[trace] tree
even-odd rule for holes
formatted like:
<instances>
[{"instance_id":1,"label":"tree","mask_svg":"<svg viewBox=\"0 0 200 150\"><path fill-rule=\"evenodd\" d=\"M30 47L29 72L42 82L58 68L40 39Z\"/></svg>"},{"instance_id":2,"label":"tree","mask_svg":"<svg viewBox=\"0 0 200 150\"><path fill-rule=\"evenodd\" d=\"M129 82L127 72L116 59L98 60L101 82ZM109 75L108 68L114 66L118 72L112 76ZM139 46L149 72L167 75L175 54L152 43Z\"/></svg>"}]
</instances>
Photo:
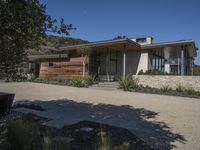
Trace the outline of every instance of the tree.
<instances>
[{"instance_id":1,"label":"tree","mask_svg":"<svg viewBox=\"0 0 200 150\"><path fill-rule=\"evenodd\" d=\"M128 38L126 37L128 36L119 36L119 35L115 37L114 36L113 40L122 39Z\"/></svg>"},{"instance_id":2,"label":"tree","mask_svg":"<svg viewBox=\"0 0 200 150\"><path fill-rule=\"evenodd\" d=\"M39 48L42 41L47 35L47 33L52 32L59 34L69 35L69 30L75 29L72 24L66 25L62 19L58 22L46 14L46 5L41 4L39 0L0 0L0 71L7 75L7 80L15 78L18 68L25 57L26 53L25 52L26 49Z\"/></svg>"}]
</instances>

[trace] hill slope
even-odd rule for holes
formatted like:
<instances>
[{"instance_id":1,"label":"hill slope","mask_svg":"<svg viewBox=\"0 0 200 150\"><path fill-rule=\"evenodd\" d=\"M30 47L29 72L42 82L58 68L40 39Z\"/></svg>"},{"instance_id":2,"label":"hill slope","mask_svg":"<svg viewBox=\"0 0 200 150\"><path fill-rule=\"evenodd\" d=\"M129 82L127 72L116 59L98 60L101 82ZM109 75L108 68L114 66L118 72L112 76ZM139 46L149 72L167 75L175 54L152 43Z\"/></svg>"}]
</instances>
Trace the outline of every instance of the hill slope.
<instances>
[{"instance_id":1,"label":"hill slope","mask_svg":"<svg viewBox=\"0 0 200 150\"><path fill-rule=\"evenodd\" d=\"M80 39L68 37L51 36L47 36L46 38L42 40L42 46L58 47L72 45L81 44L88 43L88 41ZM39 49L30 49L26 51L28 55L32 55L47 54L51 54L52 52L53 51L47 48L41 48Z\"/></svg>"}]
</instances>

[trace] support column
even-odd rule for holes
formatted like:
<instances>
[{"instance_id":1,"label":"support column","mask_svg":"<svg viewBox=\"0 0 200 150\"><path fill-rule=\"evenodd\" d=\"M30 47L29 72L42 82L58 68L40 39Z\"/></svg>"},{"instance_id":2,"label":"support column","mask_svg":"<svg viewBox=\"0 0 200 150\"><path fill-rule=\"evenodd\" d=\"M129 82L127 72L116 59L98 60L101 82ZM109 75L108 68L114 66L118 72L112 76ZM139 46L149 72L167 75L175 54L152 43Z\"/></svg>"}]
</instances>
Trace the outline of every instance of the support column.
<instances>
[{"instance_id":1,"label":"support column","mask_svg":"<svg viewBox=\"0 0 200 150\"><path fill-rule=\"evenodd\" d=\"M178 74L179 76L180 74L180 50L178 50L177 58L178 68L177 67L178 71L177 70Z\"/></svg>"},{"instance_id":2,"label":"support column","mask_svg":"<svg viewBox=\"0 0 200 150\"><path fill-rule=\"evenodd\" d=\"M127 76L126 75L126 45L124 45L123 56L123 77Z\"/></svg>"},{"instance_id":3,"label":"support column","mask_svg":"<svg viewBox=\"0 0 200 150\"><path fill-rule=\"evenodd\" d=\"M185 73L184 72L185 68L184 63L184 50L182 46L181 53L181 75L182 77Z\"/></svg>"},{"instance_id":4,"label":"support column","mask_svg":"<svg viewBox=\"0 0 200 150\"><path fill-rule=\"evenodd\" d=\"M106 57L106 72L107 80L108 82L110 80L109 69L110 71L109 67L110 69L109 56L109 50L107 48Z\"/></svg>"},{"instance_id":5,"label":"support column","mask_svg":"<svg viewBox=\"0 0 200 150\"><path fill-rule=\"evenodd\" d=\"M191 73L192 77L193 75L194 69L193 71L194 68L193 63L194 65L194 60L195 59L191 58L191 63L190 61L191 65Z\"/></svg>"}]
</instances>

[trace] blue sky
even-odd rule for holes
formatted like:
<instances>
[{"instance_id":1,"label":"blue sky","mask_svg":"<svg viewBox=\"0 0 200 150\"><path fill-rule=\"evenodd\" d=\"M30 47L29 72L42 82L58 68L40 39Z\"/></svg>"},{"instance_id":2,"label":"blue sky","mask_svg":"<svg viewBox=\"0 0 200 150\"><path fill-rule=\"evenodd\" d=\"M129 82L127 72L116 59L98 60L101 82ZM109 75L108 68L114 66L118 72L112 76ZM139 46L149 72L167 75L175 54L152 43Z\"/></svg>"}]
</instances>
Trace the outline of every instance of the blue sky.
<instances>
[{"instance_id":1,"label":"blue sky","mask_svg":"<svg viewBox=\"0 0 200 150\"><path fill-rule=\"evenodd\" d=\"M128 37L140 37L144 36L149 35L154 37L154 42L158 42L178 40L187 39L194 39L196 43L196 46L200 48L200 0L40 0L47 5L47 14L51 15L54 18L58 19L62 17L64 18L66 23L72 24L78 29L70 32L70 37L80 38L85 40L94 41L110 39L118 35L124 35ZM198 64L200 64L200 49L198 52L198 56L195 61Z\"/></svg>"}]
</instances>

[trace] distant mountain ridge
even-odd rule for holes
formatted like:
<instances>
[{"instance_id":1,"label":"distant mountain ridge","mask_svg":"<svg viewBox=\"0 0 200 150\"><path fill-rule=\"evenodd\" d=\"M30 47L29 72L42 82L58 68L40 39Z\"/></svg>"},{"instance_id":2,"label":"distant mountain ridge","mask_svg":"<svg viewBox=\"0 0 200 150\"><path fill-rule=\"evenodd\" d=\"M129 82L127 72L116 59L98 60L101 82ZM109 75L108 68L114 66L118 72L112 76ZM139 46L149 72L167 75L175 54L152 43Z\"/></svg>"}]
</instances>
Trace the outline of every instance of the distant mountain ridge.
<instances>
[{"instance_id":1,"label":"distant mountain ridge","mask_svg":"<svg viewBox=\"0 0 200 150\"><path fill-rule=\"evenodd\" d=\"M82 44L90 42L88 41L76 38L68 37L52 36L52 35L50 36L46 36L48 37L44 39L43 44L44 42L43 46L54 46L52 47L61 46L66 46L71 45Z\"/></svg>"},{"instance_id":2,"label":"distant mountain ridge","mask_svg":"<svg viewBox=\"0 0 200 150\"><path fill-rule=\"evenodd\" d=\"M40 46L46 46L58 48L59 47L73 45L80 44L89 43L89 41L84 40L76 38L69 37L65 37L55 36L50 35L50 36L45 37L47 38L42 39L42 45ZM26 51L28 55L33 55L48 54L52 54L52 50L51 50L47 48L42 48L38 49L30 49Z\"/></svg>"}]
</instances>

